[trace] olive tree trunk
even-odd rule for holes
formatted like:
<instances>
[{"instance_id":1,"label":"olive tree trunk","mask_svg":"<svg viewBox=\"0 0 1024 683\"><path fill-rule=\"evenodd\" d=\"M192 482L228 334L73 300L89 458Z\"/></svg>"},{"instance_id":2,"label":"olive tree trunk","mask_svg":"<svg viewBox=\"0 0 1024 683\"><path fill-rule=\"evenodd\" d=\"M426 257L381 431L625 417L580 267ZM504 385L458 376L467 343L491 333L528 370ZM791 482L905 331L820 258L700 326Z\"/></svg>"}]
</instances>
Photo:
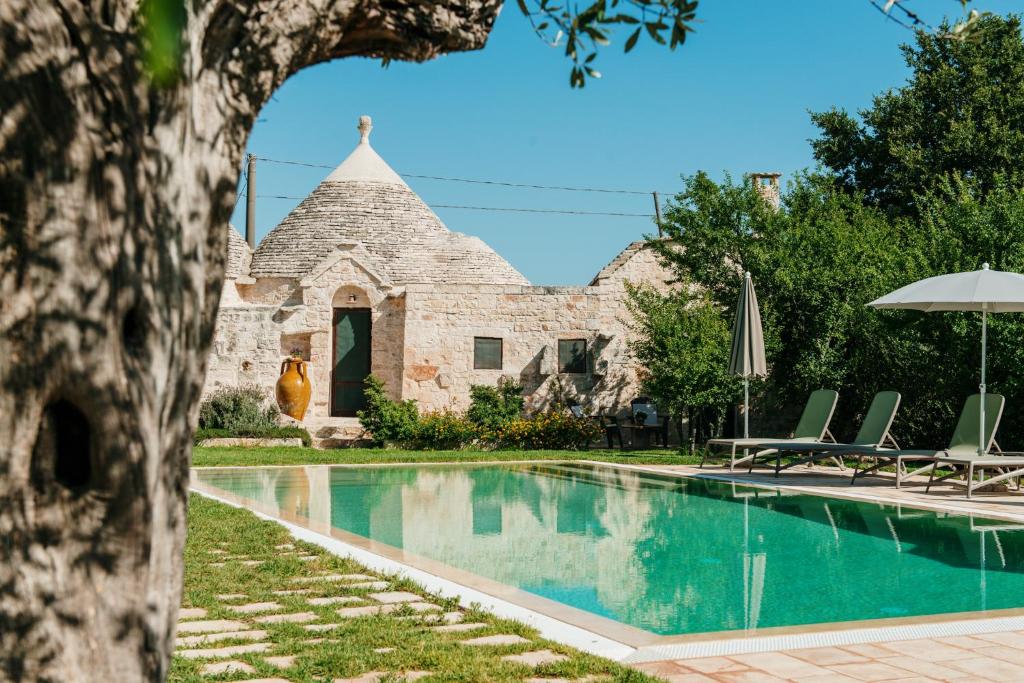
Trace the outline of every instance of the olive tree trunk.
<instances>
[{"instance_id":1,"label":"olive tree trunk","mask_svg":"<svg viewBox=\"0 0 1024 683\"><path fill-rule=\"evenodd\" d=\"M163 680L167 673L180 597L191 437L222 283L227 232L247 135L262 105L285 78L305 66L346 55L425 60L445 52L481 48L500 7L500 0L171 0L0 0L0 680L111 681ZM182 41L179 75L168 84L155 85L143 64L142 7L176 6L183 13L172 35Z\"/></svg>"}]
</instances>

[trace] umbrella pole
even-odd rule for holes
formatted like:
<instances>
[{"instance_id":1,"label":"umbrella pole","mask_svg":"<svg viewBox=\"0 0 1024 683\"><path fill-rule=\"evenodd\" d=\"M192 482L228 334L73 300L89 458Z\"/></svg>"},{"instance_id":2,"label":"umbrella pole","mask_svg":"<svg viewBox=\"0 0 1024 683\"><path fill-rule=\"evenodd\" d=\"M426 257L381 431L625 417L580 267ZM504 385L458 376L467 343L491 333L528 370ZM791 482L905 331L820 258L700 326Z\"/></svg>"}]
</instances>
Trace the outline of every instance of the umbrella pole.
<instances>
[{"instance_id":1,"label":"umbrella pole","mask_svg":"<svg viewBox=\"0 0 1024 683\"><path fill-rule=\"evenodd\" d=\"M978 452L979 456L984 455L986 438L985 432L986 420L985 422L986 392L986 367L987 345L987 304L983 304L982 311L982 347L981 370L981 382L979 386L981 403L979 413L980 417L979 446Z\"/></svg>"},{"instance_id":2,"label":"umbrella pole","mask_svg":"<svg viewBox=\"0 0 1024 683\"><path fill-rule=\"evenodd\" d=\"M744 438L749 438L749 376L744 376Z\"/></svg>"}]
</instances>

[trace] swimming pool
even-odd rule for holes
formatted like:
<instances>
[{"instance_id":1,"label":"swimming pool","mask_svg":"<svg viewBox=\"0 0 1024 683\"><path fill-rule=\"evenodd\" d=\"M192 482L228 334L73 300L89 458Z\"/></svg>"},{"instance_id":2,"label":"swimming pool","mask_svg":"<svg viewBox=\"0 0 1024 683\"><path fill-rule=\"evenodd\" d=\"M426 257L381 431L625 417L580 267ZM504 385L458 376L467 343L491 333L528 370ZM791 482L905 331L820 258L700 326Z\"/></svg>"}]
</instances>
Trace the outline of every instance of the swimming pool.
<instances>
[{"instance_id":1,"label":"swimming pool","mask_svg":"<svg viewBox=\"0 0 1024 683\"><path fill-rule=\"evenodd\" d=\"M756 631L770 628L1009 609L1024 606L1024 525L694 478L597 465L546 463L542 464L306 467L203 469L194 471L199 489L224 495L274 516L367 539L375 551L400 550L405 560L418 558L487 580L484 584L507 586L590 615L662 636L731 631Z\"/></svg>"}]
</instances>

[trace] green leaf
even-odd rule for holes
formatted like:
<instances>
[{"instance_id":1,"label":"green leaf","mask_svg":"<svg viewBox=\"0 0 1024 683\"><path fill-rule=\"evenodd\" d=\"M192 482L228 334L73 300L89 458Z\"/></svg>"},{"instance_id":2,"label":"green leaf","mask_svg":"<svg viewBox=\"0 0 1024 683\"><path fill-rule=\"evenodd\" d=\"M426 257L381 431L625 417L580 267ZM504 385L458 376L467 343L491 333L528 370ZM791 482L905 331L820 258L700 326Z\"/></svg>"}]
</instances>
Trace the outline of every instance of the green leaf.
<instances>
[{"instance_id":1,"label":"green leaf","mask_svg":"<svg viewBox=\"0 0 1024 683\"><path fill-rule=\"evenodd\" d=\"M183 0L143 0L140 11L144 51L144 69L155 84L163 86L171 85L178 80L182 64L184 27L187 17Z\"/></svg>"},{"instance_id":2,"label":"green leaf","mask_svg":"<svg viewBox=\"0 0 1024 683\"><path fill-rule=\"evenodd\" d=\"M629 37L625 42L624 51L626 53L630 52L636 45L640 35L642 29L639 26Z\"/></svg>"},{"instance_id":3,"label":"green leaf","mask_svg":"<svg viewBox=\"0 0 1024 683\"><path fill-rule=\"evenodd\" d=\"M660 35L659 30L666 28L664 24L650 22L646 22L645 26L650 37L658 44L665 45L666 43L665 39Z\"/></svg>"}]
</instances>

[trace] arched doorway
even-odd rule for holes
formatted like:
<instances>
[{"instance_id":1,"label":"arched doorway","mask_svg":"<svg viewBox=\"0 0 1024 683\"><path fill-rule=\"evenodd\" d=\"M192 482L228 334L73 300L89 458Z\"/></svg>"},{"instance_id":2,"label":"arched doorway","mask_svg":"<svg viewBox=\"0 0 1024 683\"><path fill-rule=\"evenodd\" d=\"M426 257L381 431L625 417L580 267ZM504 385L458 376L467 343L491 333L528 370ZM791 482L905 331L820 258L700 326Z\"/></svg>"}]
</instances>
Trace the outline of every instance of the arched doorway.
<instances>
[{"instance_id":1,"label":"arched doorway","mask_svg":"<svg viewBox=\"0 0 1024 683\"><path fill-rule=\"evenodd\" d=\"M371 370L371 347L372 319L369 299L364 291L356 287L344 286L337 291L332 300L332 348L330 416L351 417L366 406L365 393L365 381Z\"/></svg>"}]
</instances>

